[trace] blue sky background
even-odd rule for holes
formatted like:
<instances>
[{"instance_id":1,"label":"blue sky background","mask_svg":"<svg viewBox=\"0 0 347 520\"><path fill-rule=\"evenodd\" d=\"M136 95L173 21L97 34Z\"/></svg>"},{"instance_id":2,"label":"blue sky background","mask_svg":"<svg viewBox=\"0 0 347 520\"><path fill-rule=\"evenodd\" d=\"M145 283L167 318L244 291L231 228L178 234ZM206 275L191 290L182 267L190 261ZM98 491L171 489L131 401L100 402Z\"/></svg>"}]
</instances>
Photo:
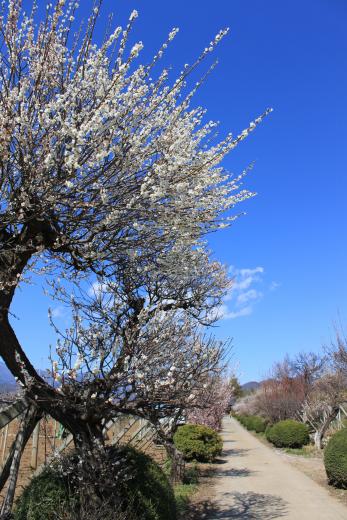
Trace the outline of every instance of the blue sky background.
<instances>
[{"instance_id":1,"label":"blue sky background","mask_svg":"<svg viewBox=\"0 0 347 520\"><path fill-rule=\"evenodd\" d=\"M208 107L208 118L221 121L221 132L238 132L270 105L275 110L264 123L225 160L225 167L236 174L254 160L256 166L246 180L246 187L257 192L257 197L243 204L242 209L247 212L233 227L210 238L211 247L217 257L230 266L236 281L235 292L225 301L224 316L215 331L218 337L234 337L235 359L239 360L242 381L262 378L275 360L302 350L318 350L334 336L334 322L339 321L346 326L347 318L346 216L347 112L346 102L347 82L347 3L343 0L293 0L289 2L274 0L215 0L211 2L194 0L169 2L154 0L104 0L104 21L111 10L115 13L115 24L124 25L132 8L140 12L132 38L144 42L143 58L149 58L157 49L173 26L179 26L180 32L167 54L166 61L178 71L183 63L191 62L221 28L229 26L232 31L213 54L220 63L196 98L196 103ZM48 345L52 338L47 319L47 300L43 298L40 283L35 287L26 285L16 296L14 310L19 319L12 318L19 338L37 366L47 366ZM83 0L80 15L86 14L90 1ZM102 23L98 35L102 34Z\"/></svg>"}]
</instances>

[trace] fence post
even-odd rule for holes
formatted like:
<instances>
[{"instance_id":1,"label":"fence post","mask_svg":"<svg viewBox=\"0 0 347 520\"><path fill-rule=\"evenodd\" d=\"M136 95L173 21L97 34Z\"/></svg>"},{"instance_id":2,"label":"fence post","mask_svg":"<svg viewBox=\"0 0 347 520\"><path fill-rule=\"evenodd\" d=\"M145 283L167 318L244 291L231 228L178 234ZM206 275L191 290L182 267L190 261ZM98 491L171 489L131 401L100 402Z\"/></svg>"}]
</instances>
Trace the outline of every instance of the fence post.
<instances>
[{"instance_id":1,"label":"fence post","mask_svg":"<svg viewBox=\"0 0 347 520\"><path fill-rule=\"evenodd\" d=\"M7 440L8 434L8 424L6 424L5 428L3 431L3 442L1 458L1 464L3 465L5 457Z\"/></svg>"},{"instance_id":2,"label":"fence post","mask_svg":"<svg viewBox=\"0 0 347 520\"><path fill-rule=\"evenodd\" d=\"M38 422L34 430L32 440L32 445L31 462L31 466L32 470L37 468L38 454L39 438L40 426L40 422Z\"/></svg>"}]
</instances>

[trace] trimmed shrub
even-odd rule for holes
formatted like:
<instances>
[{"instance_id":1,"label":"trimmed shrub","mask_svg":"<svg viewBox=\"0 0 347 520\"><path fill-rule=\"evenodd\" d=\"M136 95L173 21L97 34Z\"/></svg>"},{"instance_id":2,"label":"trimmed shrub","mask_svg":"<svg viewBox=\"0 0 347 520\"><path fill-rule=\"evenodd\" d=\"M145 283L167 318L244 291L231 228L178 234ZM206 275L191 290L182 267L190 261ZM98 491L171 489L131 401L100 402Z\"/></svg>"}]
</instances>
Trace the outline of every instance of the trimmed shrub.
<instances>
[{"instance_id":1,"label":"trimmed shrub","mask_svg":"<svg viewBox=\"0 0 347 520\"><path fill-rule=\"evenodd\" d=\"M211 462L222 452L223 444L221 437L216 431L204 425L187 424L180 427L174 435L174 441L177 449L183 453L185 460L196 460L202 462Z\"/></svg>"},{"instance_id":2,"label":"trimmed shrub","mask_svg":"<svg viewBox=\"0 0 347 520\"><path fill-rule=\"evenodd\" d=\"M249 429L250 419L250 417L248 416L243 416L241 422L242 425L247 429Z\"/></svg>"},{"instance_id":3,"label":"trimmed shrub","mask_svg":"<svg viewBox=\"0 0 347 520\"><path fill-rule=\"evenodd\" d=\"M249 416L248 424L247 428L256 432L257 433L261 433L265 431L267 423L267 421L261 417L257 416L251 416L250 418Z\"/></svg>"},{"instance_id":4,"label":"trimmed shrub","mask_svg":"<svg viewBox=\"0 0 347 520\"><path fill-rule=\"evenodd\" d=\"M324 463L329 483L337 487L347 489L347 429L342 429L334 434L330 439L324 451Z\"/></svg>"},{"instance_id":5,"label":"trimmed shrub","mask_svg":"<svg viewBox=\"0 0 347 520\"><path fill-rule=\"evenodd\" d=\"M136 507L139 512L146 511L145 515L137 517L146 520L176 520L176 513L174 493L167 477L158 464L150 457L133 449L129 448L124 448L124 452L130 464L135 468L135 472L132 478L121 484L123 488L121 492L135 500Z\"/></svg>"},{"instance_id":6,"label":"trimmed shrub","mask_svg":"<svg viewBox=\"0 0 347 520\"><path fill-rule=\"evenodd\" d=\"M76 506L76 500L72 499L73 493L71 492L68 480L63 478L48 466L39 476L33 478L24 490L16 504L14 516L15 520L51 520L55 519L58 511L66 510L73 511Z\"/></svg>"},{"instance_id":7,"label":"trimmed shrub","mask_svg":"<svg viewBox=\"0 0 347 520\"><path fill-rule=\"evenodd\" d=\"M271 428L268 429L266 435L268 440L273 443L277 447L300 448L304 445L309 443L309 431L307 425L294 420L288 419L289 420L284 420L274 424Z\"/></svg>"},{"instance_id":8,"label":"trimmed shrub","mask_svg":"<svg viewBox=\"0 0 347 520\"><path fill-rule=\"evenodd\" d=\"M238 419L241 424L246 427L246 425L248 421L249 416L245 415L241 415L237 417L239 418Z\"/></svg>"},{"instance_id":9,"label":"trimmed shrub","mask_svg":"<svg viewBox=\"0 0 347 520\"><path fill-rule=\"evenodd\" d=\"M125 458L127 467L131 468L131 479L120 479L117 486L118 496L122 498L123 502L121 510L114 511L116 518L123 518L122 513L126 519L135 518L141 520L176 520L175 500L172 488L165 474L155 461L146 455L128 447L118 449L114 448L109 449L110 461L116 453ZM78 512L80 505L76 488L71 483L75 478L64 476L54 467L49 467L31 481L17 501L14 517L15 520L52 520L57 518L57 511L68 512L72 518L78 518ZM108 513L112 515L112 497L108 509L103 516L104 519ZM69 455L69 460L73 460L73 456ZM76 465L76 475L79 473Z\"/></svg>"},{"instance_id":10,"label":"trimmed shrub","mask_svg":"<svg viewBox=\"0 0 347 520\"><path fill-rule=\"evenodd\" d=\"M259 416L251 416L241 415L243 416L238 416L238 419L241 424L248 430L254 431L258 433L264 432L266 428L267 424L267 420Z\"/></svg>"},{"instance_id":11,"label":"trimmed shrub","mask_svg":"<svg viewBox=\"0 0 347 520\"><path fill-rule=\"evenodd\" d=\"M270 441L269 437L271 428L273 427L273 424L272 423L268 423L265 430L265 436L268 441Z\"/></svg>"}]
</instances>

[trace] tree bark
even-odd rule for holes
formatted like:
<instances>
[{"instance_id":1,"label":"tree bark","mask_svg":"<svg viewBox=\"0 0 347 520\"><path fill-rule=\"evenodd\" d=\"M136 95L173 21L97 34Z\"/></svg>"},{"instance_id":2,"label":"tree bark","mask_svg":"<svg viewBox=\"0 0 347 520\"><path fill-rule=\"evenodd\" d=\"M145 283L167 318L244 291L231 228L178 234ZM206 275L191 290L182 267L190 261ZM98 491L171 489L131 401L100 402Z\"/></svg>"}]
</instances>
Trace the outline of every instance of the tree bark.
<instances>
[{"instance_id":1,"label":"tree bark","mask_svg":"<svg viewBox=\"0 0 347 520\"><path fill-rule=\"evenodd\" d=\"M323 449L323 440L327 430L329 427L331 423L335 418L338 412L338 408L333 408L326 417L321 426L315 433L314 437L315 447L318 449Z\"/></svg>"},{"instance_id":2,"label":"tree bark","mask_svg":"<svg viewBox=\"0 0 347 520\"><path fill-rule=\"evenodd\" d=\"M82 509L87 511L91 504L94 508L99 504L101 507L103 500L103 475L108 472L104 467L107 461L107 456L101 424L91 425L86 424L84 428L77 431L73 432L74 441L76 450L76 455L80 458L79 480L80 478L79 493Z\"/></svg>"},{"instance_id":3,"label":"tree bark","mask_svg":"<svg viewBox=\"0 0 347 520\"><path fill-rule=\"evenodd\" d=\"M171 461L170 481L173 485L177 484L182 483L184 478L185 464L184 460L183 455L176 447L173 441L165 439L167 440L163 440L166 451L168 456Z\"/></svg>"},{"instance_id":4,"label":"tree bark","mask_svg":"<svg viewBox=\"0 0 347 520\"><path fill-rule=\"evenodd\" d=\"M0 492L4 487L10 474L10 471L16 447L16 443L19 432L18 431L16 438L13 442L0 475ZM37 412L27 424L24 425L23 438L24 446L23 451L31 436L33 431L38 423L42 417L42 415L37 409Z\"/></svg>"},{"instance_id":5,"label":"tree bark","mask_svg":"<svg viewBox=\"0 0 347 520\"><path fill-rule=\"evenodd\" d=\"M13 504L21 457L27 442L37 422L41 418L35 405L30 405L22 421L15 440L11 448L11 450L4 467L1 475L2 487L8 478L9 478L8 486L5 498L2 504L0 518L3 519L9 518Z\"/></svg>"}]
</instances>

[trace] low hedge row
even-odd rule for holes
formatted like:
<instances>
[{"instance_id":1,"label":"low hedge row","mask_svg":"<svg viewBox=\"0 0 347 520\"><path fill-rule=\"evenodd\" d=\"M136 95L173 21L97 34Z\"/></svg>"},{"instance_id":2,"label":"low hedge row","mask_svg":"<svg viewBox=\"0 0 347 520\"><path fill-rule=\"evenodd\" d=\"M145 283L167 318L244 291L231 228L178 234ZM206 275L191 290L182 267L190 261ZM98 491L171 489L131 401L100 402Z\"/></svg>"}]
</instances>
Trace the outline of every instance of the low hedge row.
<instances>
[{"instance_id":1,"label":"low hedge row","mask_svg":"<svg viewBox=\"0 0 347 520\"><path fill-rule=\"evenodd\" d=\"M254 431L258 433L260 433L265 432L265 431L267 424L267 420L259 416L235 415L234 416L247 430Z\"/></svg>"},{"instance_id":2,"label":"low hedge row","mask_svg":"<svg viewBox=\"0 0 347 520\"><path fill-rule=\"evenodd\" d=\"M309 429L307 425L291 419L280 421L274 424L267 424L267 421L260 417L254 416L239 415L234 413L231 415L249 430L253 430L257 432L264 432L267 439L277 447L284 448L300 448L309 443ZM343 428L331 437L324 451L324 464L329 484L339 488L347 489L347 428Z\"/></svg>"},{"instance_id":3,"label":"low hedge row","mask_svg":"<svg viewBox=\"0 0 347 520\"><path fill-rule=\"evenodd\" d=\"M238 415L233 415L246 429L260 433L264 432L267 439L277 447L301 448L301 447L309 442L309 431L307 425L294 420L286 420L277 422L273 425L269 424L267 420L261 417L256 416Z\"/></svg>"}]
</instances>

